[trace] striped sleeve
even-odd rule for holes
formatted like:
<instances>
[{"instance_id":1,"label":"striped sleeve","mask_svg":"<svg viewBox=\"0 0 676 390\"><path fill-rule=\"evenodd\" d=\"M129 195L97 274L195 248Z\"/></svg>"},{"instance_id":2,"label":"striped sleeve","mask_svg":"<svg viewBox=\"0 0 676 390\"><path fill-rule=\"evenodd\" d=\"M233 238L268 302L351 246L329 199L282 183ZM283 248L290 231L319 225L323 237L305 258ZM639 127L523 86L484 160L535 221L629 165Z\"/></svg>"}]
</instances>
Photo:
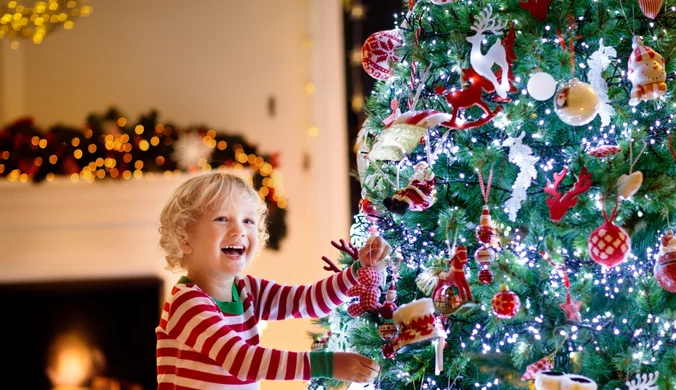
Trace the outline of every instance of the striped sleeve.
<instances>
[{"instance_id":1,"label":"striped sleeve","mask_svg":"<svg viewBox=\"0 0 676 390\"><path fill-rule=\"evenodd\" d=\"M255 305L257 318L264 320L282 320L292 318L319 318L327 315L338 306L348 300L347 291L358 283L356 276L356 271L359 267L358 261L342 271L313 284L296 286L281 285L274 282L249 276L247 278L256 297Z\"/></svg>"},{"instance_id":2,"label":"striped sleeve","mask_svg":"<svg viewBox=\"0 0 676 390\"><path fill-rule=\"evenodd\" d=\"M260 347L246 343L224 320L214 302L202 290L186 288L176 292L170 304L166 328L167 334L218 363L231 375L243 381L251 380L255 381L266 380L309 380L312 374L311 369L310 354L306 352L292 352Z\"/></svg>"}]
</instances>

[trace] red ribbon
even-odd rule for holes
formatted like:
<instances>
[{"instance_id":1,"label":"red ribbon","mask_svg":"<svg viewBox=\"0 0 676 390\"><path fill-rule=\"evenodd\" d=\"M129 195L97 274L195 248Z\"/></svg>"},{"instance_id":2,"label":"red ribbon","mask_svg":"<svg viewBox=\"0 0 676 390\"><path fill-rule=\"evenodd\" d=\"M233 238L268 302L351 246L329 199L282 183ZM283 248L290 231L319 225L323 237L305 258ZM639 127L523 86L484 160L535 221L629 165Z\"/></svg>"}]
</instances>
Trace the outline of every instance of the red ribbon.
<instances>
[{"instance_id":1,"label":"red ribbon","mask_svg":"<svg viewBox=\"0 0 676 390\"><path fill-rule=\"evenodd\" d=\"M493 173L493 166L491 166L488 181L486 186L484 186L484 182L483 177L480 170L478 170L478 174L481 192L483 198L486 204L488 203L488 200L491 189Z\"/></svg>"},{"instance_id":2,"label":"red ribbon","mask_svg":"<svg viewBox=\"0 0 676 390\"><path fill-rule=\"evenodd\" d=\"M558 38L563 50L566 51L570 51L571 55L571 68L574 74L575 66L575 55L574 48L573 44L574 40L580 39L583 37L579 36L574 36L576 37L570 39L569 44L569 49L566 45L565 39L564 38L559 28L557 28L557 34Z\"/></svg>"},{"instance_id":3,"label":"red ribbon","mask_svg":"<svg viewBox=\"0 0 676 390\"><path fill-rule=\"evenodd\" d=\"M570 286L569 278L565 268L565 260L563 264L557 264L552 261L549 256L547 252L543 251L539 251L539 254L548 262L555 268L562 272L564 276L563 275L564 281L564 287L565 285L567 291L569 292Z\"/></svg>"}]
</instances>

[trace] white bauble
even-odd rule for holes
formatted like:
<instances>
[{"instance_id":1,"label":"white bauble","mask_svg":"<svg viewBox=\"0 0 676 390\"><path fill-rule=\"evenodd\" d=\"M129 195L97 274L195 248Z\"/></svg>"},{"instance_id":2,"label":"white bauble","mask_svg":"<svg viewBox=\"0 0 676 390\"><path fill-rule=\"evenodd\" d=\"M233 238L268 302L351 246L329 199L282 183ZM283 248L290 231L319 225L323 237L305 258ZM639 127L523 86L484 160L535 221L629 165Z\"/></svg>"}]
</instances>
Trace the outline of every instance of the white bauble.
<instances>
[{"instance_id":1,"label":"white bauble","mask_svg":"<svg viewBox=\"0 0 676 390\"><path fill-rule=\"evenodd\" d=\"M562 84L556 93L556 97L554 103L555 112L564 123L573 126L579 126L584 125L592 121L598 113L597 109L599 102L598 96L592 87L588 84L580 81L576 78L572 78L569 82Z\"/></svg>"},{"instance_id":2,"label":"white bauble","mask_svg":"<svg viewBox=\"0 0 676 390\"><path fill-rule=\"evenodd\" d=\"M534 99L540 101L545 101L551 98L555 94L556 90L556 82L554 78L549 74L544 72L538 72L531 76L527 84L527 90L530 96Z\"/></svg>"}]
</instances>

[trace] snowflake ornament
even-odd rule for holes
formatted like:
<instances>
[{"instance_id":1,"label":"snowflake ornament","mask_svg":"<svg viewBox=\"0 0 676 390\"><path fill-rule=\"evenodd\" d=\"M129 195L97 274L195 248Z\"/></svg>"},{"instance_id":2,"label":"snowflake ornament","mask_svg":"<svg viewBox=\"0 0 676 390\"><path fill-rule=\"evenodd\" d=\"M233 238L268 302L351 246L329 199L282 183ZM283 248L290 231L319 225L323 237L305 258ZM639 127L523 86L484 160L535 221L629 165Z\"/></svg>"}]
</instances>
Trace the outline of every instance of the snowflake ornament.
<instances>
[{"instance_id":1,"label":"snowflake ornament","mask_svg":"<svg viewBox=\"0 0 676 390\"><path fill-rule=\"evenodd\" d=\"M615 113L614 108L609 104L608 87L606 80L603 78L602 73L610 64L617 54L616 50L612 47L607 47L603 45L603 37L599 41L599 47L597 51L592 54L588 60L589 68L589 76L590 84L598 96L599 102L597 108L603 126L607 126L611 123L611 118Z\"/></svg>"},{"instance_id":2,"label":"snowflake ornament","mask_svg":"<svg viewBox=\"0 0 676 390\"><path fill-rule=\"evenodd\" d=\"M174 152L172 156L177 162L179 168L193 171L197 169L200 160L203 159L208 162L212 153L212 149L203 142L202 138L199 134L190 132L192 133L183 133L174 144Z\"/></svg>"},{"instance_id":3,"label":"snowflake ornament","mask_svg":"<svg viewBox=\"0 0 676 390\"><path fill-rule=\"evenodd\" d=\"M630 381L626 382L628 390L658 390L658 385L656 385L657 380L659 376L659 372L656 372L648 374L637 374L635 380Z\"/></svg>"},{"instance_id":4,"label":"snowflake ornament","mask_svg":"<svg viewBox=\"0 0 676 390\"><path fill-rule=\"evenodd\" d=\"M533 156L532 149L528 146L523 144L522 141L525 135L524 131L516 138L509 137L503 143L503 147L508 147L510 148L508 157L510 161L518 166L520 170L516 178L513 188L512 196L505 202L505 207L508 211L510 221L515 222L517 214L520 209L523 202L527 197L527 190L530 186L532 182L537 176L537 171L534 164L540 159Z\"/></svg>"}]
</instances>

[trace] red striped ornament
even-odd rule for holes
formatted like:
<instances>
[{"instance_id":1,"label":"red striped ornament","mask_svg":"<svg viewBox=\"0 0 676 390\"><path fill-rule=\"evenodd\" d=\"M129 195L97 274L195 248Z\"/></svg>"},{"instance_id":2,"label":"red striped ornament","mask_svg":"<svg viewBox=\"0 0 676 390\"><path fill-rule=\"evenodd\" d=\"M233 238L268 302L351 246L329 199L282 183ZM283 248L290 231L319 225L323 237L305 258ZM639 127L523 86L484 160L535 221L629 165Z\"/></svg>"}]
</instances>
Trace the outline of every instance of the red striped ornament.
<instances>
[{"instance_id":1,"label":"red striped ornament","mask_svg":"<svg viewBox=\"0 0 676 390\"><path fill-rule=\"evenodd\" d=\"M639 5L642 11L646 17L653 19L657 16L663 4L663 0L638 0Z\"/></svg>"}]
</instances>

